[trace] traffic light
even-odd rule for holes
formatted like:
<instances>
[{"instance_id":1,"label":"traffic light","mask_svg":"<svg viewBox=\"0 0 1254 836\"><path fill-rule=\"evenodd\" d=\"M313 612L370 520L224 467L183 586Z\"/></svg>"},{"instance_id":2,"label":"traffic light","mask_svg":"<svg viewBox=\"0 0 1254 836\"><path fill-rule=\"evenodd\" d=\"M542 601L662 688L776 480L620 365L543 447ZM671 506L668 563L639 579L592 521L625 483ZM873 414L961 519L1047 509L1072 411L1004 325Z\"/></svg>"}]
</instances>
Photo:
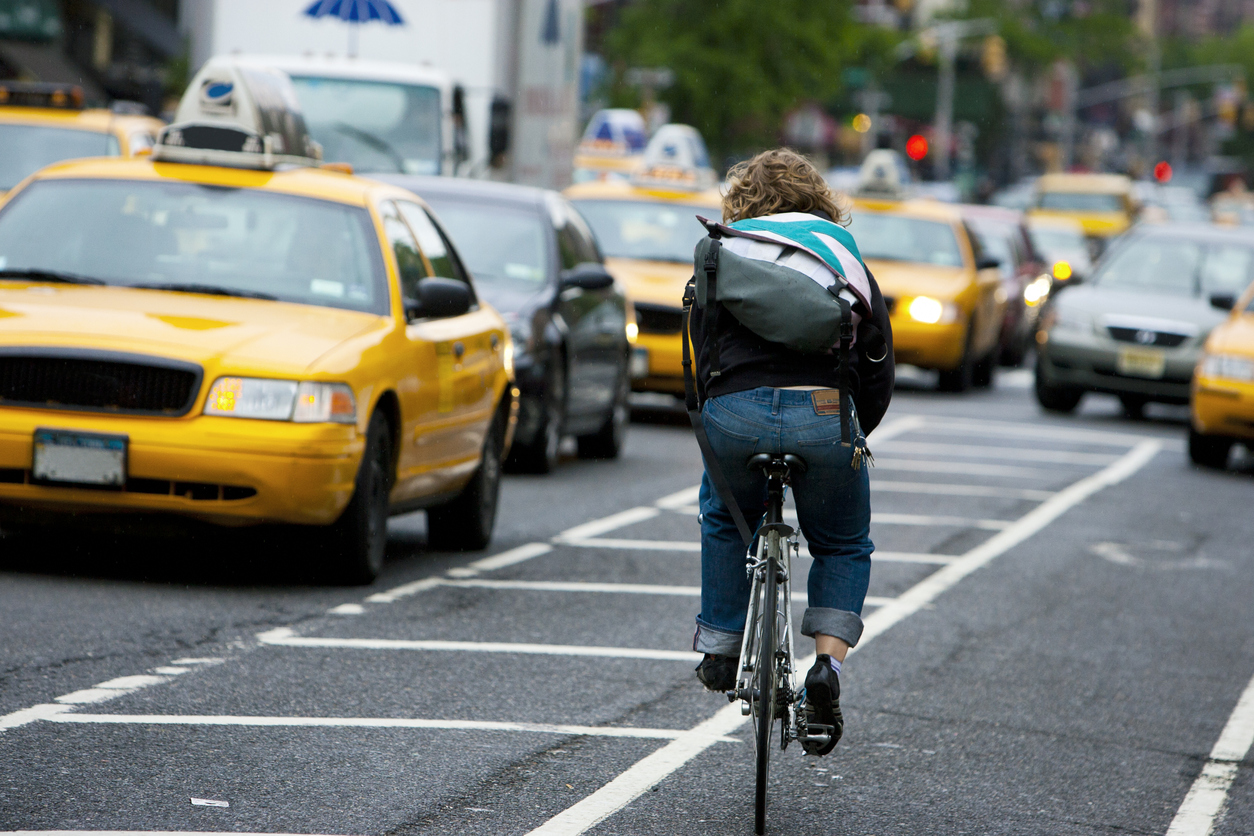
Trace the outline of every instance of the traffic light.
<instances>
[{"instance_id":1,"label":"traffic light","mask_svg":"<svg viewBox=\"0 0 1254 836\"><path fill-rule=\"evenodd\" d=\"M994 34L986 37L983 43L981 55L981 66L986 76L993 80L1000 80L1005 76L1008 68L1007 54L1005 40L998 35Z\"/></svg>"},{"instance_id":2,"label":"traffic light","mask_svg":"<svg viewBox=\"0 0 1254 836\"><path fill-rule=\"evenodd\" d=\"M1169 183L1172 178L1173 172L1171 165L1166 161L1160 161L1153 167L1153 173L1156 181L1163 184Z\"/></svg>"},{"instance_id":3,"label":"traffic light","mask_svg":"<svg viewBox=\"0 0 1254 836\"><path fill-rule=\"evenodd\" d=\"M928 140L922 135L917 134L912 136L907 140L906 147L906 152L908 157L915 161L919 161L923 159L927 156L929 148Z\"/></svg>"}]
</instances>

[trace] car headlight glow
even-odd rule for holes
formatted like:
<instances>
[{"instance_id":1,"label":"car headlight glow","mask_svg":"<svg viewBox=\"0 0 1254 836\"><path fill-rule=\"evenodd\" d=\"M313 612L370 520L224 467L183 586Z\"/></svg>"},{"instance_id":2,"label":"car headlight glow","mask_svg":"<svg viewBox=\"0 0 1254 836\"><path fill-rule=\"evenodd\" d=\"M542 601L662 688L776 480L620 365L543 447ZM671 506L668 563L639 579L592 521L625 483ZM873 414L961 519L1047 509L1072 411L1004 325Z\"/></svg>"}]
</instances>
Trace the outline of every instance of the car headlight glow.
<instances>
[{"instance_id":1,"label":"car headlight glow","mask_svg":"<svg viewBox=\"0 0 1254 836\"><path fill-rule=\"evenodd\" d=\"M1039 276L1024 289L1024 299L1027 305L1032 306L1040 304L1048 295L1050 290L1051 284L1049 277L1045 275Z\"/></svg>"},{"instance_id":2,"label":"car headlight glow","mask_svg":"<svg viewBox=\"0 0 1254 836\"><path fill-rule=\"evenodd\" d=\"M1237 355L1225 354L1208 354L1203 357L1201 365L1201 374L1206 377L1248 382L1254 382L1254 358Z\"/></svg>"},{"instance_id":3,"label":"car headlight glow","mask_svg":"<svg viewBox=\"0 0 1254 836\"><path fill-rule=\"evenodd\" d=\"M350 386L340 383L303 382L239 377L222 377L215 381L209 392L203 412L207 415L265 420L307 423L329 422L336 423L354 423L356 419L355 398Z\"/></svg>"},{"instance_id":4,"label":"car headlight glow","mask_svg":"<svg viewBox=\"0 0 1254 836\"><path fill-rule=\"evenodd\" d=\"M1061 281L1065 281L1071 278L1073 274L1072 268L1069 262L1065 260L1059 260L1053 266L1053 277Z\"/></svg>"},{"instance_id":5,"label":"car headlight glow","mask_svg":"<svg viewBox=\"0 0 1254 836\"><path fill-rule=\"evenodd\" d=\"M632 343L636 342L639 332L638 324L634 322L628 322L625 327L626 336L628 341Z\"/></svg>"},{"instance_id":6,"label":"car headlight glow","mask_svg":"<svg viewBox=\"0 0 1254 836\"><path fill-rule=\"evenodd\" d=\"M933 324L956 321L958 317L958 307L951 303L944 303L929 296L918 296L911 300L907 308L907 312L911 319L926 324Z\"/></svg>"}]
</instances>

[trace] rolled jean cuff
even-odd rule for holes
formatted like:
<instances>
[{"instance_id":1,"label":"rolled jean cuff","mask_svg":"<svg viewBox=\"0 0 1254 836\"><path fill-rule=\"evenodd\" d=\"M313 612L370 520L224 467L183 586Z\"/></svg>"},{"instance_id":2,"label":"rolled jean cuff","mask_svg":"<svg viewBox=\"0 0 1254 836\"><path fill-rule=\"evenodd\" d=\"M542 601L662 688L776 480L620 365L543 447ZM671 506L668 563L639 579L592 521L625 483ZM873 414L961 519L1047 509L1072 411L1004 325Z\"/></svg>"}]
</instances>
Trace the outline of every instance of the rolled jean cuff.
<instances>
[{"instance_id":1,"label":"rolled jean cuff","mask_svg":"<svg viewBox=\"0 0 1254 836\"><path fill-rule=\"evenodd\" d=\"M811 637L820 634L831 636L842 640L852 647L856 646L863 632L863 621L859 615L850 611L819 607L807 607L803 617L801 631L804 636Z\"/></svg>"},{"instance_id":2,"label":"rolled jean cuff","mask_svg":"<svg viewBox=\"0 0 1254 836\"><path fill-rule=\"evenodd\" d=\"M694 636L693 649L698 652L731 657L739 657L742 645L743 632L732 633L716 629L698 620L696 632Z\"/></svg>"}]
</instances>

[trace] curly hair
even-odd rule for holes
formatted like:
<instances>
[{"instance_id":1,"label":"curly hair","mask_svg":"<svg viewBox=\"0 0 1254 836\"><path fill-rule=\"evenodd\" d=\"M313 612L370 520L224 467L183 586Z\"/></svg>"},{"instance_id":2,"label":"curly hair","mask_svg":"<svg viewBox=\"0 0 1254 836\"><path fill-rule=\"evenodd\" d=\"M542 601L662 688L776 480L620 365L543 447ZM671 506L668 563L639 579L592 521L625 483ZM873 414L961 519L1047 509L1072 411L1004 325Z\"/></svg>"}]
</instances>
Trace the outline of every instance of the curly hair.
<instances>
[{"instance_id":1,"label":"curly hair","mask_svg":"<svg viewBox=\"0 0 1254 836\"><path fill-rule=\"evenodd\" d=\"M817 169L803 156L786 147L762 152L750 159L736 164L729 170L727 178L728 185L722 206L723 220L727 223L745 219L789 212L809 213L819 209L828 214L836 223L848 224L848 214L842 207L840 198L833 192Z\"/></svg>"}]
</instances>

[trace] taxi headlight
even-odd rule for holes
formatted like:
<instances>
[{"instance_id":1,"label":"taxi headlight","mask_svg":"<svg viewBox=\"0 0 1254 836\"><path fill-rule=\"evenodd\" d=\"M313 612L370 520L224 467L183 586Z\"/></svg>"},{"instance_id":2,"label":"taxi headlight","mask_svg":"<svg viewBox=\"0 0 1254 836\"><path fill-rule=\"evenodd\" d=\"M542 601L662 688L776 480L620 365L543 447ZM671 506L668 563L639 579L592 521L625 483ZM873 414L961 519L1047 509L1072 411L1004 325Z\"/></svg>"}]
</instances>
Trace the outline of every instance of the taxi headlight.
<instances>
[{"instance_id":1,"label":"taxi headlight","mask_svg":"<svg viewBox=\"0 0 1254 836\"><path fill-rule=\"evenodd\" d=\"M633 343L637 340L639 332L638 324L634 322L628 322L625 327L626 337L629 343Z\"/></svg>"},{"instance_id":2,"label":"taxi headlight","mask_svg":"<svg viewBox=\"0 0 1254 836\"><path fill-rule=\"evenodd\" d=\"M1203 357L1201 365L1201 374L1206 377L1248 382L1254 381L1254 359L1237 355L1225 354L1208 354Z\"/></svg>"},{"instance_id":3,"label":"taxi headlight","mask_svg":"<svg viewBox=\"0 0 1254 836\"><path fill-rule=\"evenodd\" d=\"M908 315L915 321L927 324L935 324L943 322L955 322L958 318L958 307L952 303L944 303L929 296L919 296L911 300L907 308Z\"/></svg>"},{"instance_id":4,"label":"taxi headlight","mask_svg":"<svg viewBox=\"0 0 1254 836\"><path fill-rule=\"evenodd\" d=\"M327 422L351 424L356 422L355 398L351 389L347 384L339 383L301 382L298 388L292 421L300 423L318 423Z\"/></svg>"},{"instance_id":5,"label":"taxi headlight","mask_svg":"<svg viewBox=\"0 0 1254 836\"><path fill-rule=\"evenodd\" d=\"M323 383L236 377L223 377L216 380L209 392L203 412L207 415L279 421L352 423L356 421L355 399L351 387L341 383Z\"/></svg>"}]
</instances>

